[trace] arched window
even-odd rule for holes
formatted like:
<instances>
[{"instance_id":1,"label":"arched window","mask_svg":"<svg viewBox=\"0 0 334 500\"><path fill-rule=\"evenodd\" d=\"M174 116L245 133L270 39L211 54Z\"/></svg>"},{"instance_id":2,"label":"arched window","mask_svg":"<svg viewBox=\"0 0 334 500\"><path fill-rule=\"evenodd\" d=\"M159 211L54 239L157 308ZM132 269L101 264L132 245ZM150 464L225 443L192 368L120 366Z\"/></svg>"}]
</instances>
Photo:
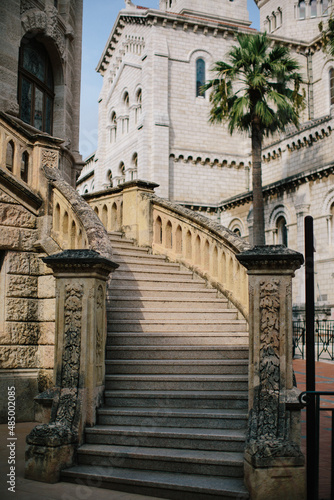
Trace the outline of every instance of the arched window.
<instances>
[{"instance_id":1,"label":"arched window","mask_svg":"<svg viewBox=\"0 0 334 500\"><path fill-rule=\"evenodd\" d=\"M331 106L334 105L334 70L332 67L329 72L329 77L330 95L330 104Z\"/></svg>"},{"instance_id":2,"label":"arched window","mask_svg":"<svg viewBox=\"0 0 334 500\"><path fill-rule=\"evenodd\" d=\"M321 11L322 15L328 15L328 0L321 0Z\"/></svg>"},{"instance_id":3,"label":"arched window","mask_svg":"<svg viewBox=\"0 0 334 500\"><path fill-rule=\"evenodd\" d=\"M269 16L267 16L268 30L269 34L272 30L272 27L271 20Z\"/></svg>"},{"instance_id":4,"label":"arched window","mask_svg":"<svg viewBox=\"0 0 334 500\"><path fill-rule=\"evenodd\" d=\"M284 216L279 216L276 222L276 223L278 242L278 244L282 244L286 246L287 248L288 244L288 233L287 231L286 220Z\"/></svg>"},{"instance_id":5,"label":"arched window","mask_svg":"<svg viewBox=\"0 0 334 500\"><path fill-rule=\"evenodd\" d=\"M272 14L272 30L275 30L277 26L277 20L276 15L273 11Z\"/></svg>"},{"instance_id":6,"label":"arched window","mask_svg":"<svg viewBox=\"0 0 334 500\"><path fill-rule=\"evenodd\" d=\"M305 19L306 15L306 5L304 0L300 0L298 5L299 15L299 19Z\"/></svg>"},{"instance_id":7,"label":"arched window","mask_svg":"<svg viewBox=\"0 0 334 500\"><path fill-rule=\"evenodd\" d=\"M278 26L281 26L283 21L283 13L281 8L279 6L278 11Z\"/></svg>"},{"instance_id":8,"label":"arched window","mask_svg":"<svg viewBox=\"0 0 334 500\"><path fill-rule=\"evenodd\" d=\"M11 172L13 172L14 158L14 145L13 141L9 141L7 145L6 154L6 168Z\"/></svg>"},{"instance_id":9,"label":"arched window","mask_svg":"<svg viewBox=\"0 0 334 500\"><path fill-rule=\"evenodd\" d=\"M205 83L205 61L201 58L196 60L196 97L206 95L202 92L201 88Z\"/></svg>"},{"instance_id":10,"label":"arched window","mask_svg":"<svg viewBox=\"0 0 334 500\"><path fill-rule=\"evenodd\" d=\"M132 161L131 176L131 180L133 180L137 178L138 159L138 154L136 153L134 153L132 157Z\"/></svg>"},{"instance_id":11,"label":"arched window","mask_svg":"<svg viewBox=\"0 0 334 500\"><path fill-rule=\"evenodd\" d=\"M54 90L53 75L50 59L44 46L34 39L31 40L23 38L20 49L19 66L19 92L20 118L25 122L35 127L40 130L52 134Z\"/></svg>"},{"instance_id":12,"label":"arched window","mask_svg":"<svg viewBox=\"0 0 334 500\"><path fill-rule=\"evenodd\" d=\"M116 141L117 135L117 117L115 112L113 112L111 116L110 136L110 143L114 143Z\"/></svg>"},{"instance_id":13,"label":"arched window","mask_svg":"<svg viewBox=\"0 0 334 500\"><path fill-rule=\"evenodd\" d=\"M313 17L317 17L317 0L311 0L310 3L310 16Z\"/></svg>"},{"instance_id":14,"label":"arched window","mask_svg":"<svg viewBox=\"0 0 334 500\"><path fill-rule=\"evenodd\" d=\"M21 172L20 172L22 180L27 183L28 182L28 178L29 160L29 156L27 152L23 152L21 160Z\"/></svg>"},{"instance_id":15,"label":"arched window","mask_svg":"<svg viewBox=\"0 0 334 500\"><path fill-rule=\"evenodd\" d=\"M136 98L136 102L137 100L135 111L135 123L137 124L139 118L141 114L142 106L142 89L140 89L137 91Z\"/></svg>"},{"instance_id":16,"label":"arched window","mask_svg":"<svg viewBox=\"0 0 334 500\"><path fill-rule=\"evenodd\" d=\"M233 230L233 231L237 236L241 237L241 232L239 228L238 227Z\"/></svg>"}]
</instances>

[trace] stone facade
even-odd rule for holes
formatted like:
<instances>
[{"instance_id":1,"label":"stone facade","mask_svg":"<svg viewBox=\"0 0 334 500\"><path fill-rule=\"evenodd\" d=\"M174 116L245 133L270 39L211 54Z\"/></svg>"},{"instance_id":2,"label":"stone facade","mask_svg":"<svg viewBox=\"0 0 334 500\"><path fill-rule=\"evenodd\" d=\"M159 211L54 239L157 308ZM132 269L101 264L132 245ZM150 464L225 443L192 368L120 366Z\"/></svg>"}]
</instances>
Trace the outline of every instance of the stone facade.
<instances>
[{"instance_id":1,"label":"stone facade","mask_svg":"<svg viewBox=\"0 0 334 500\"><path fill-rule=\"evenodd\" d=\"M34 420L34 397L53 384L55 329L55 282L51 271L40 259L62 249L52 233L54 191L43 170L48 168L57 171L65 184L73 186L82 166L82 160L78 150L79 128L82 9L82 0L56 2L49 0L9 0L0 4L0 66L1 70L0 93L0 307L0 382L1 400L1 420L7 420L7 406L6 402L7 387L16 386L16 417L18 421Z\"/></svg>"},{"instance_id":2,"label":"stone facade","mask_svg":"<svg viewBox=\"0 0 334 500\"><path fill-rule=\"evenodd\" d=\"M225 59L239 32L249 32L245 3L225 1L192 2L185 0L161 1L157 11L137 7L131 2L126 2L126 8L120 12L98 65L103 81L99 106L99 141L97 150L78 186L79 192L105 189L136 178L158 183L157 194L218 219L225 226L252 242L251 177L250 138L235 132L231 138L225 126L208 125L209 96L196 96L196 65L199 58L205 62L205 79L210 79L210 69L214 61ZM332 9L332 0L314 0L303 2L292 1L258 0L262 30L270 33L274 43L288 43L293 57L299 62L303 80L302 89L305 93L305 108L301 114L301 126L299 130L289 127L286 132L265 139L262 154L266 204L266 244L287 243L290 248L303 252L303 217L308 214L315 216L317 288L318 305L334 315L334 299L332 281L333 216L334 212L332 158L333 106L330 75L334 69L333 62L323 50L318 25L320 21L325 22ZM293 293L294 303L300 305L304 302L302 273L298 271Z\"/></svg>"}]
</instances>

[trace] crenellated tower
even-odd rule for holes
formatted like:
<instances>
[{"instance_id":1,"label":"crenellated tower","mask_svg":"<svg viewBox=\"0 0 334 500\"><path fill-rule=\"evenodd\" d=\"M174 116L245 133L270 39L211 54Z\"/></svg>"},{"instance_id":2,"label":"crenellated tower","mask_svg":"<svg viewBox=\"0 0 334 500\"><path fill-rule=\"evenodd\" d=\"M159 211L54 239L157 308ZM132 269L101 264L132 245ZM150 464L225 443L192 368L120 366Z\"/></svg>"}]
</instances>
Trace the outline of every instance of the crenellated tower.
<instances>
[{"instance_id":1,"label":"crenellated tower","mask_svg":"<svg viewBox=\"0 0 334 500\"><path fill-rule=\"evenodd\" d=\"M237 22L243 24L250 25L247 7L247 0L211 0L203 2L203 0L160 0L159 8L162 10L169 12L184 14L184 13L191 14L196 14L205 17L214 17L220 20L223 19L227 21Z\"/></svg>"}]
</instances>

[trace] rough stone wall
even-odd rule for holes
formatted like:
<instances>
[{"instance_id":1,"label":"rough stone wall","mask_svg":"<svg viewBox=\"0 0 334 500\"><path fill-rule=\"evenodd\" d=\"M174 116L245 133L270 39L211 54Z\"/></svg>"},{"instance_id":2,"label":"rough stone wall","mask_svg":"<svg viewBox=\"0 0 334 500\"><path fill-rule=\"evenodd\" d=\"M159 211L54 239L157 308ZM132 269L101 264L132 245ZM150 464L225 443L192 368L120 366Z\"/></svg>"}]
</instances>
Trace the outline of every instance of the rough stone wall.
<instances>
[{"instance_id":1,"label":"rough stone wall","mask_svg":"<svg viewBox=\"0 0 334 500\"><path fill-rule=\"evenodd\" d=\"M1 262L0 279L1 299L0 342L0 395L1 401L0 421L7 419L7 386L16 385L16 413L18 421L34 420L33 397L50 386L52 382L55 296L53 276L39 258L44 254L37 253L34 246L38 239L38 227L37 216L19 203L15 198L0 190L0 246Z\"/></svg>"}]
</instances>

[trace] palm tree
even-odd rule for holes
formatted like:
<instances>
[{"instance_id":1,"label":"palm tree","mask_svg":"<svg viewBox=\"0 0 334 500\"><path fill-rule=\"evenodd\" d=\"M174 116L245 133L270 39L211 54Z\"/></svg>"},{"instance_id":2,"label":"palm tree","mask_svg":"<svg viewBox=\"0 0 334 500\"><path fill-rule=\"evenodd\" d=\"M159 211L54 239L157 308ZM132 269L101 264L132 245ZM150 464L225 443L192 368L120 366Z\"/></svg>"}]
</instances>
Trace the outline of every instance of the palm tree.
<instances>
[{"instance_id":1,"label":"palm tree","mask_svg":"<svg viewBox=\"0 0 334 500\"><path fill-rule=\"evenodd\" d=\"M286 125L291 124L298 126L298 113L304 103L304 96L299 93L301 81L301 76L298 72L300 65L290 56L288 47L277 45L270 49L271 42L266 35L260 33L255 35L248 35L242 34L237 37L238 44L233 47L228 54L230 64L220 61L216 62L212 70L216 73L216 78L206 83L202 88L203 92L212 88L210 96L211 107L210 114L210 122L215 123L228 122L228 128L231 134L237 129L241 131L247 131L251 134L252 150L253 216L253 245L265 245L264 220L264 207L262 189L261 156L263 137L285 129ZM239 88L235 93L231 85L235 82L239 82Z\"/></svg>"}]
</instances>

